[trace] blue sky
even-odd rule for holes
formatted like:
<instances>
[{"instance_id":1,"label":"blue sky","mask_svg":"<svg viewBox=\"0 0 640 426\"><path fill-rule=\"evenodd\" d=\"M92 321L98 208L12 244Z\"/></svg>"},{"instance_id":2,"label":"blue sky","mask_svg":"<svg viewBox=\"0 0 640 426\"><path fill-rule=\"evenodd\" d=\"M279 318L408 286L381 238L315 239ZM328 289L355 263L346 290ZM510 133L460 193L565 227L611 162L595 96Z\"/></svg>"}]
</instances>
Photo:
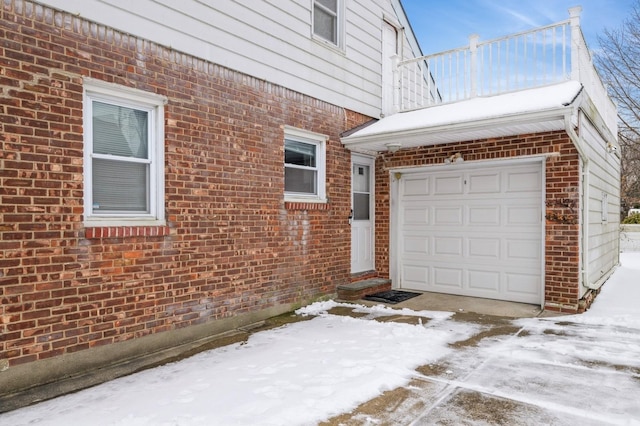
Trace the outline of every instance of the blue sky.
<instances>
[{"instance_id":1,"label":"blue sky","mask_svg":"<svg viewBox=\"0 0 640 426\"><path fill-rule=\"evenodd\" d=\"M468 35L475 33L479 35L481 41L495 38L568 19L568 8L578 5L582 6L581 23L582 29L590 49L598 50L597 36L606 28L615 29L620 28L636 0L401 0L424 53L429 54L464 46L468 44Z\"/></svg>"}]
</instances>

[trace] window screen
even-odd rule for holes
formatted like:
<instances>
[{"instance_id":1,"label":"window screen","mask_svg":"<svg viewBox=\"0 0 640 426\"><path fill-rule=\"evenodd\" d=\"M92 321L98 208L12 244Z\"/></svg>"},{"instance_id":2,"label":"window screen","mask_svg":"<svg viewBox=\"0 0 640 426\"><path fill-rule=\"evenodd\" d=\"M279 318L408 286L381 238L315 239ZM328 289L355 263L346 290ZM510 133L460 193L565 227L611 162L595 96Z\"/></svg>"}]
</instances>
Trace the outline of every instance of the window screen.
<instances>
[{"instance_id":1,"label":"window screen","mask_svg":"<svg viewBox=\"0 0 640 426\"><path fill-rule=\"evenodd\" d=\"M290 140L285 140L285 192L305 194L317 195L317 177L318 173L317 166L317 145Z\"/></svg>"},{"instance_id":2,"label":"window screen","mask_svg":"<svg viewBox=\"0 0 640 426\"><path fill-rule=\"evenodd\" d=\"M337 45L338 43L338 0L314 0L314 33L319 36Z\"/></svg>"},{"instance_id":3,"label":"window screen","mask_svg":"<svg viewBox=\"0 0 640 426\"><path fill-rule=\"evenodd\" d=\"M95 213L112 212L132 212L149 213L149 169L150 165L149 150L149 112L141 110L97 101L92 101L92 139L93 145L92 168L92 208Z\"/></svg>"}]
</instances>

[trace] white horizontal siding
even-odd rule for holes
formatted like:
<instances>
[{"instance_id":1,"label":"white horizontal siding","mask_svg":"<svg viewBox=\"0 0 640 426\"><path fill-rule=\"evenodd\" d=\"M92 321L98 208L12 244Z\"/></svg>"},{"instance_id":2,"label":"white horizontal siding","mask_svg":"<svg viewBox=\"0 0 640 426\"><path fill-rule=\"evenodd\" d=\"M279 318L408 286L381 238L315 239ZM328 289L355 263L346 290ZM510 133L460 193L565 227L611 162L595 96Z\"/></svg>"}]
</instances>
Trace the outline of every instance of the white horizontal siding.
<instances>
[{"instance_id":1,"label":"white horizontal siding","mask_svg":"<svg viewBox=\"0 0 640 426\"><path fill-rule=\"evenodd\" d=\"M346 0L346 14L344 51L312 38L311 16L312 0L183 0L179 2L171 0L42 0L40 2L90 20L172 48L337 105L375 117L379 116L381 103L381 31L383 15L396 16L392 4L395 0ZM402 23L405 17L398 17Z\"/></svg>"},{"instance_id":2,"label":"white horizontal siding","mask_svg":"<svg viewBox=\"0 0 640 426\"><path fill-rule=\"evenodd\" d=\"M620 197L619 190L620 179L619 174L619 158L614 154L608 152L606 147L607 143L599 134L592 124L585 119L581 121L581 134L586 146L586 151L589 155L588 198L585 206L588 210L588 280L591 285L597 285L607 276L618 262L619 242ZM604 215L608 218L603 222L603 194L607 194Z\"/></svg>"}]
</instances>

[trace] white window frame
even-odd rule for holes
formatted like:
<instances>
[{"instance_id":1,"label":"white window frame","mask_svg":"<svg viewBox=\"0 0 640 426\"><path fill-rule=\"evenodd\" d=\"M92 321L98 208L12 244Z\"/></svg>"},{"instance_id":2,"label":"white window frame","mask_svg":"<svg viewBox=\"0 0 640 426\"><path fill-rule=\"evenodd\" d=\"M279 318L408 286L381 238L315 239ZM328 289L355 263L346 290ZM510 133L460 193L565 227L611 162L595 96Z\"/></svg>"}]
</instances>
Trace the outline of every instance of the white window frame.
<instances>
[{"instance_id":1,"label":"white window frame","mask_svg":"<svg viewBox=\"0 0 640 426\"><path fill-rule=\"evenodd\" d=\"M118 226L165 226L164 189L164 106L167 102L167 97L86 77L83 80L83 116L84 138L84 223L85 227ZM97 101L147 111L149 119L149 213L133 213L93 212L93 194L92 161L94 157L93 150L93 101Z\"/></svg>"},{"instance_id":2,"label":"white window frame","mask_svg":"<svg viewBox=\"0 0 640 426\"><path fill-rule=\"evenodd\" d=\"M284 191L285 201L302 202L313 202L326 203L326 148L328 136L288 126L285 126L284 132L283 149L286 140L289 140L314 145L316 146L316 165L315 170L317 171L316 194L310 194L289 192ZM283 168L287 167L284 161L284 154L283 157Z\"/></svg>"},{"instance_id":3,"label":"white window frame","mask_svg":"<svg viewBox=\"0 0 640 426\"><path fill-rule=\"evenodd\" d=\"M344 49L344 38L345 16L345 4L344 0L337 0L335 16L336 18L336 38L335 42L324 37L315 31L315 14L316 6L330 13L334 13L316 0L311 0L311 34L313 39L334 48L342 50Z\"/></svg>"}]
</instances>

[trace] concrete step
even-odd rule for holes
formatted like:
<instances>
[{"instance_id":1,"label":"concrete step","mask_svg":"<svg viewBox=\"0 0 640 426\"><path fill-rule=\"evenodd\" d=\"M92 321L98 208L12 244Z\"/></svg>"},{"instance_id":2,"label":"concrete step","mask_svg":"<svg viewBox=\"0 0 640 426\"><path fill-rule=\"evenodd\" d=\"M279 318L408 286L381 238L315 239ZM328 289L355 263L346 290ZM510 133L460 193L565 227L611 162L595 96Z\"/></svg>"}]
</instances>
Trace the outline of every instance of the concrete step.
<instances>
[{"instance_id":1,"label":"concrete step","mask_svg":"<svg viewBox=\"0 0 640 426\"><path fill-rule=\"evenodd\" d=\"M371 278L340 285L337 288L338 300L351 301L362 299L366 295L376 293L378 292L391 290L391 280L383 278Z\"/></svg>"}]
</instances>

